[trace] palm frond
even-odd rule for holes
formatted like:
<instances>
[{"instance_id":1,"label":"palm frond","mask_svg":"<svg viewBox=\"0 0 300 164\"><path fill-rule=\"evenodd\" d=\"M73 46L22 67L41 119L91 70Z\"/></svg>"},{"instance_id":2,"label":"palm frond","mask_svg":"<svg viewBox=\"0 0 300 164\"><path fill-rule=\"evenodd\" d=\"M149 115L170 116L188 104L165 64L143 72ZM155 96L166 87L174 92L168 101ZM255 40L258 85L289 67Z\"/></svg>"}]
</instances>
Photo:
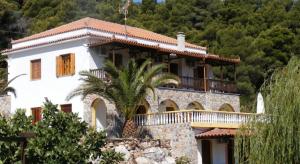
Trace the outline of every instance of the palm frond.
<instances>
[{"instance_id":1,"label":"palm frond","mask_svg":"<svg viewBox=\"0 0 300 164\"><path fill-rule=\"evenodd\" d=\"M116 108L121 112L126 119L131 119L134 115L138 107L148 94L152 92L152 93L155 98L155 88L158 86L171 83L172 84L178 85L179 81L178 77L174 75L166 73L162 73L163 68L167 67L162 63L151 67L151 60L147 60L139 67L134 60L130 60L127 66L121 69L116 68L112 62L108 61L105 65L104 69L110 78L110 82L106 82L100 79L89 72L86 71L80 72L82 84L74 90L67 96L67 100L80 95L83 99L87 96L91 94L95 94L100 96L110 101L115 104Z\"/></svg>"}]
</instances>

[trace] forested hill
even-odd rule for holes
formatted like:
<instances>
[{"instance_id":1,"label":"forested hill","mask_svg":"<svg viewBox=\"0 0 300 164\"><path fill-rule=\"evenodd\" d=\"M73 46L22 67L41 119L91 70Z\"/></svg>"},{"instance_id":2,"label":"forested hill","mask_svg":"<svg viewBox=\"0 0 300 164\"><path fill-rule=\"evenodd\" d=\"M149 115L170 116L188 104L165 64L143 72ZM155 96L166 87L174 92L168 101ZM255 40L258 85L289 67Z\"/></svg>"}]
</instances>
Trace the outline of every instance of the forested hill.
<instances>
[{"instance_id":1,"label":"forested hill","mask_svg":"<svg viewBox=\"0 0 300 164\"><path fill-rule=\"evenodd\" d=\"M286 65L291 56L300 54L300 1L294 0L167 0L162 4L155 4L154 0L143 0L142 4L130 6L128 24L147 29L163 34L175 37L177 31L181 31L185 32L188 41L194 43L209 47L210 52L227 56L240 56L242 61L238 68L238 87L241 94L244 95L243 101L247 103L252 96L257 92L263 82L275 68ZM119 8L121 0L0 0L0 48L6 48L10 39L14 39L42 31L87 16L115 22L123 23L123 16L119 14Z\"/></svg>"}]
</instances>

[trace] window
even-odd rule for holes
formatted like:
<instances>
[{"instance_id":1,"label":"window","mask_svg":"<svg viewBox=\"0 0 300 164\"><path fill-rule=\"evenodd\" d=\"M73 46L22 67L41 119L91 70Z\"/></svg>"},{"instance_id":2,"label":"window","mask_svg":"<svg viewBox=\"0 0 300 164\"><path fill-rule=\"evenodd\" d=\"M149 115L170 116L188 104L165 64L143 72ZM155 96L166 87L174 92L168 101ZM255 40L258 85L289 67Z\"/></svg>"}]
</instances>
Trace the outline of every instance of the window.
<instances>
[{"instance_id":1,"label":"window","mask_svg":"<svg viewBox=\"0 0 300 164\"><path fill-rule=\"evenodd\" d=\"M32 112L33 119L32 122L34 124L39 121L40 121L42 117L41 110L42 110L41 107L34 107L36 108L31 108Z\"/></svg>"},{"instance_id":2,"label":"window","mask_svg":"<svg viewBox=\"0 0 300 164\"><path fill-rule=\"evenodd\" d=\"M32 60L31 63L31 80L37 80L41 79L41 59L36 59L38 60Z\"/></svg>"},{"instance_id":3,"label":"window","mask_svg":"<svg viewBox=\"0 0 300 164\"><path fill-rule=\"evenodd\" d=\"M61 111L65 112L66 113L71 113L72 111L72 104L63 104L65 105L61 105Z\"/></svg>"},{"instance_id":4,"label":"window","mask_svg":"<svg viewBox=\"0 0 300 164\"><path fill-rule=\"evenodd\" d=\"M64 54L66 55L61 55L56 57L56 73L57 77L66 76L70 76L75 74L75 54Z\"/></svg>"}]
</instances>

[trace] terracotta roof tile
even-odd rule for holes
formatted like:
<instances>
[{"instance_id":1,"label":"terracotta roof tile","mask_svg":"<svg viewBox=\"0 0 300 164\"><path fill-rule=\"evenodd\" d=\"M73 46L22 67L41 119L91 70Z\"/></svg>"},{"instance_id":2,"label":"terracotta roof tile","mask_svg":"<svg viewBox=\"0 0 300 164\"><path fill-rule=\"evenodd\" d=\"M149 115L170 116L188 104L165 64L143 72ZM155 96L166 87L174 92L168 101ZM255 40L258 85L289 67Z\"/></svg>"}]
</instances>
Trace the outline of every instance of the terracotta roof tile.
<instances>
[{"instance_id":1,"label":"terracotta roof tile","mask_svg":"<svg viewBox=\"0 0 300 164\"><path fill-rule=\"evenodd\" d=\"M196 135L196 138L211 138L226 137L232 137L236 135L237 134L237 130L235 129L223 129L215 128L215 129L204 132Z\"/></svg>"},{"instance_id":2,"label":"terracotta roof tile","mask_svg":"<svg viewBox=\"0 0 300 164\"><path fill-rule=\"evenodd\" d=\"M234 63L238 64L240 61L240 59L238 58L232 58L220 57L219 55L209 54L204 54L186 51L180 51L172 49L162 48L158 46L160 45L148 45L134 41L121 39L113 38L108 38L104 39L100 39L102 40L88 45L91 47L95 47L96 46L108 44L116 42L119 43L136 46L141 47L150 48L155 49L160 52L170 53L174 53L180 55L198 58L203 58L221 61L230 63Z\"/></svg>"},{"instance_id":3,"label":"terracotta roof tile","mask_svg":"<svg viewBox=\"0 0 300 164\"><path fill-rule=\"evenodd\" d=\"M118 34L125 35L126 33L124 26L124 25L119 24L105 21L87 17L58 27L33 35L17 40L13 41L13 43L18 43L45 37L63 33L81 29L86 28L88 28L96 30ZM158 41L159 42L171 44L177 44L177 40L173 38L163 35L149 31L144 29L128 26L127 27L127 35L130 36L148 40ZM194 44L186 43L187 48L188 47L202 49L206 49L206 47L202 47Z\"/></svg>"}]
</instances>

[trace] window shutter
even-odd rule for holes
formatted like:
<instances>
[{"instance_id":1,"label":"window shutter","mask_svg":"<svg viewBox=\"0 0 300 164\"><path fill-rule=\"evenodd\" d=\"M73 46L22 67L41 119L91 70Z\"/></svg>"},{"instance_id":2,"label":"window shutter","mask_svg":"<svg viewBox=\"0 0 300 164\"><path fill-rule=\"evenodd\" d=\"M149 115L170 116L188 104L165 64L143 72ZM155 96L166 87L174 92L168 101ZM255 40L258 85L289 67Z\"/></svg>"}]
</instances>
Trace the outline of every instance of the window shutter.
<instances>
[{"instance_id":1,"label":"window shutter","mask_svg":"<svg viewBox=\"0 0 300 164\"><path fill-rule=\"evenodd\" d=\"M72 104L63 104L65 105L61 105L61 111L65 112L66 113L71 113L72 111Z\"/></svg>"},{"instance_id":2,"label":"window shutter","mask_svg":"<svg viewBox=\"0 0 300 164\"><path fill-rule=\"evenodd\" d=\"M39 59L37 60L32 60L31 63L31 80L36 80L41 79L41 60Z\"/></svg>"},{"instance_id":3,"label":"window shutter","mask_svg":"<svg viewBox=\"0 0 300 164\"><path fill-rule=\"evenodd\" d=\"M62 62L61 56L57 56L56 59L56 76L58 77L62 76L62 65L63 67Z\"/></svg>"},{"instance_id":4,"label":"window shutter","mask_svg":"<svg viewBox=\"0 0 300 164\"><path fill-rule=\"evenodd\" d=\"M39 121L41 120L42 116L41 111L41 107L37 107L30 109L32 110L32 114L33 118L32 123L34 124Z\"/></svg>"},{"instance_id":5,"label":"window shutter","mask_svg":"<svg viewBox=\"0 0 300 164\"><path fill-rule=\"evenodd\" d=\"M70 74L73 75L75 74L75 55L76 54L72 53L70 55Z\"/></svg>"}]
</instances>

